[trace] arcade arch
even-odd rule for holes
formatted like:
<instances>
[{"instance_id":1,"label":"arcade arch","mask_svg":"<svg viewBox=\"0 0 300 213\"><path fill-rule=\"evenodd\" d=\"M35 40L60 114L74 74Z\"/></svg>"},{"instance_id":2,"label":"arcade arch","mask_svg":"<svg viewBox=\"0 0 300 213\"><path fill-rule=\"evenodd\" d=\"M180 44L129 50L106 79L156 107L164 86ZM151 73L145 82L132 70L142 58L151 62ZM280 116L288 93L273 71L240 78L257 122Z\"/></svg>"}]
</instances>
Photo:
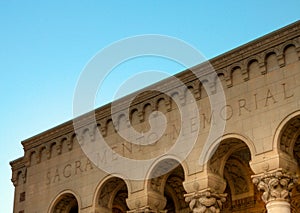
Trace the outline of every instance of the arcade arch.
<instances>
[{"instance_id":1,"label":"arcade arch","mask_svg":"<svg viewBox=\"0 0 300 213\"><path fill-rule=\"evenodd\" d=\"M126 199L128 198L128 189L126 184L125 181L118 177L110 177L102 184L101 185L97 193L96 202L96 209L98 212L121 213L127 212L129 209L126 203Z\"/></svg>"},{"instance_id":2,"label":"arcade arch","mask_svg":"<svg viewBox=\"0 0 300 213\"><path fill-rule=\"evenodd\" d=\"M55 199L54 203L50 209L50 213L78 213L79 211L79 206L78 201L74 194L70 192L64 192Z\"/></svg>"},{"instance_id":3,"label":"arcade arch","mask_svg":"<svg viewBox=\"0 0 300 213\"><path fill-rule=\"evenodd\" d=\"M259 192L253 184L251 177L254 173L251 169L249 164L251 160L251 152L249 147L244 141L239 138L229 137L225 137L220 143L216 150L208 162L207 167L208 172L216 174L222 178L226 181L226 189L225 187L226 200L221 207L225 213L234 212L251 212L257 209L264 209L264 204L260 198ZM253 153L255 147L251 147L252 153Z\"/></svg>"},{"instance_id":4,"label":"arcade arch","mask_svg":"<svg viewBox=\"0 0 300 213\"><path fill-rule=\"evenodd\" d=\"M298 177L300 173L300 110L291 114L284 119L281 123L277 130L277 134L276 134L274 139L275 143L274 146L279 149L279 151L286 154L297 163L297 168L292 167L291 171L287 171L291 174L297 174ZM298 185L293 188L290 195L285 199L290 202L291 208L291 212L294 213L298 212L300 208L300 186L298 180Z\"/></svg>"},{"instance_id":5,"label":"arcade arch","mask_svg":"<svg viewBox=\"0 0 300 213\"><path fill-rule=\"evenodd\" d=\"M162 210L166 211L169 213L179 213L189 212L189 207L187 202L185 202L185 196L186 192L183 186L183 183L185 178L185 174L183 166L176 160L172 159L164 159L155 165L150 174L151 179L147 183L148 191L152 191L157 193L164 198L164 203L160 206L164 206Z\"/></svg>"}]
</instances>

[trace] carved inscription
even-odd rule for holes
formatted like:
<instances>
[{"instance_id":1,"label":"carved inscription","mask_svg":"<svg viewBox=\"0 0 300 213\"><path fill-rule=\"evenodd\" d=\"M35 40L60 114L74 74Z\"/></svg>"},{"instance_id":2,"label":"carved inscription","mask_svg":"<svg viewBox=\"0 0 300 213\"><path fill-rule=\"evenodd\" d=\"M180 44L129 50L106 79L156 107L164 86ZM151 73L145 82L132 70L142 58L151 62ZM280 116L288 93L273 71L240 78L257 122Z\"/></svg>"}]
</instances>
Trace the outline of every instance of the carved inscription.
<instances>
[{"instance_id":1,"label":"carved inscription","mask_svg":"<svg viewBox=\"0 0 300 213\"><path fill-rule=\"evenodd\" d=\"M286 82L281 84L277 85L276 89L272 89L268 88L253 94L247 97L240 97L237 101L226 105L221 108L219 112L214 112L208 113L200 112L200 116L202 128L203 129L210 127L211 123L213 126L216 118L220 118L225 121L228 121L235 116L241 116L246 115L256 110L271 106L281 101L293 98L295 94L291 91L288 92Z\"/></svg>"},{"instance_id":2,"label":"carved inscription","mask_svg":"<svg viewBox=\"0 0 300 213\"><path fill-rule=\"evenodd\" d=\"M67 180L73 176L80 175L84 173L93 169L93 165L88 158L85 158L77 160L76 161L61 165L48 171L46 175L46 185L53 184L66 180Z\"/></svg>"}]
</instances>

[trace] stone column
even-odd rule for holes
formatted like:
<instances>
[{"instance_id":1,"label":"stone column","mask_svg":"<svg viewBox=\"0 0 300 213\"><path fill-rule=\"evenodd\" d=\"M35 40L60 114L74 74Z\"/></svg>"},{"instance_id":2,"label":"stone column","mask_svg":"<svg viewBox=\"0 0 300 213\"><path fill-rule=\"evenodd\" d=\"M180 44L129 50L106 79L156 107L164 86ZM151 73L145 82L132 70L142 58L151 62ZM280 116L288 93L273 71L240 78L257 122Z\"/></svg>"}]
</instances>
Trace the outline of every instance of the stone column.
<instances>
[{"instance_id":1,"label":"stone column","mask_svg":"<svg viewBox=\"0 0 300 213\"><path fill-rule=\"evenodd\" d=\"M263 191L262 200L266 203L267 213L291 213L290 203L291 195L291 191L297 182L297 180L295 176L288 174L281 169L276 170L271 172L266 172L262 174L252 176L253 182L258 188L258 190Z\"/></svg>"},{"instance_id":2,"label":"stone column","mask_svg":"<svg viewBox=\"0 0 300 213\"><path fill-rule=\"evenodd\" d=\"M186 199L185 198L186 202L189 202L189 205L193 213L219 213L222 208L222 203L226 201L226 198L227 194L214 193L211 189L206 189L204 190L191 193L185 195Z\"/></svg>"}]
</instances>

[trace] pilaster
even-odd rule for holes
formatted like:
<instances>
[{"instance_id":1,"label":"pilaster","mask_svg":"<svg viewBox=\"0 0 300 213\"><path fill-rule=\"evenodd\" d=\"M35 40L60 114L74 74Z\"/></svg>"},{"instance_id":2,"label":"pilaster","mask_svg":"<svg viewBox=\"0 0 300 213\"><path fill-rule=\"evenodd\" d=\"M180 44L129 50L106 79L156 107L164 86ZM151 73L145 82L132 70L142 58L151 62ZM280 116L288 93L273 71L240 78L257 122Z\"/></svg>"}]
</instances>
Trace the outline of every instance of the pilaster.
<instances>
[{"instance_id":1,"label":"pilaster","mask_svg":"<svg viewBox=\"0 0 300 213\"><path fill-rule=\"evenodd\" d=\"M188 194L191 193L204 190L209 188L214 190L216 192L220 193L224 192L224 191L226 187L226 181L220 176L214 173L210 172L200 172L202 173L195 174L191 176L187 177L187 178L183 183L184 188Z\"/></svg>"},{"instance_id":2,"label":"pilaster","mask_svg":"<svg viewBox=\"0 0 300 213\"><path fill-rule=\"evenodd\" d=\"M143 190L130 195L130 196L126 201L128 206L130 210L128 213L161 213L165 212L164 208L166 204L166 199L163 195L153 191L149 190L150 191Z\"/></svg>"},{"instance_id":3,"label":"pilaster","mask_svg":"<svg viewBox=\"0 0 300 213\"><path fill-rule=\"evenodd\" d=\"M184 187L187 192L184 196L185 196L185 201L189 203L190 209L195 213L219 213L222 208L222 204L226 201L227 194L223 193L226 187L226 182L223 178L216 174L209 172L202 172L189 177L184 183Z\"/></svg>"}]
</instances>

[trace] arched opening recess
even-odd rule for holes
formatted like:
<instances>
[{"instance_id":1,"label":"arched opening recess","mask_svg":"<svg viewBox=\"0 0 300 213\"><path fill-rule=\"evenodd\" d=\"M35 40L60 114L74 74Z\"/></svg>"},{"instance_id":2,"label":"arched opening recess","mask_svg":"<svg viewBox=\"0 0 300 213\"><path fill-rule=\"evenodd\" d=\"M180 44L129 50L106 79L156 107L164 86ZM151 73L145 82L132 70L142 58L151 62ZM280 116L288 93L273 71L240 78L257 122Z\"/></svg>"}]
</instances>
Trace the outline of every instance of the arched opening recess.
<instances>
[{"instance_id":1,"label":"arched opening recess","mask_svg":"<svg viewBox=\"0 0 300 213\"><path fill-rule=\"evenodd\" d=\"M283 127L280 133L278 147L281 151L289 155L293 158L294 158L298 165L296 173L297 173L299 177L300 171L300 114L289 119ZM293 188L292 192L291 203L291 213L295 213L299 212L300 206L300 187L299 182L297 186Z\"/></svg>"},{"instance_id":2,"label":"arched opening recess","mask_svg":"<svg viewBox=\"0 0 300 213\"><path fill-rule=\"evenodd\" d=\"M185 202L184 194L187 194L183 186L184 176L185 178L184 170L181 164L177 161L173 159L165 159L157 164L152 171L152 178L149 182L148 186L151 190L156 192L164 196L166 200L166 203L164 209L169 213L186 213L190 212L189 206L187 202Z\"/></svg>"},{"instance_id":3,"label":"arched opening recess","mask_svg":"<svg viewBox=\"0 0 300 213\"><path fill-rule=\"evenodd\" d=\"M126 183L120 178L116 177L112 177L106 181L100 189L97 201L98 203L98 208L103 212L122 213L126 213L129 209L126 203L126 199L128 198L128 191Z\"/></svg>"},{"instance_id":4,"label":"arched opening recess","mask_svg":"<svg viewBox=\"0 0 300 213\"><path fill-rule=\"evenodd\" d=\"M234 138L229 138L222 141L208 163L208 168L210 172L217 174L224 178L226 181L226 186L225 193L227 193L227 197L225 202L222 207L222 212L227 213L247 213L259 211L265 211L265 204L261 199L261 195L256 188L252 182L251 177L254 174L250 168L249 163L251 160L251 155L250 150L246 144L242 140Z\"/></svg>"},{"instance_id":5,"label":"arched opening recess","mask_svg":"<svg viewBox=\"0 0 300 213\"><path fill-rule=\"evenodd\" d=\"M79 213L78 202L76 198L73 194L69 193L65 193L58 198L56 203L53 208L52 207L51 213Z\"/></svg>"}]
</instances>

